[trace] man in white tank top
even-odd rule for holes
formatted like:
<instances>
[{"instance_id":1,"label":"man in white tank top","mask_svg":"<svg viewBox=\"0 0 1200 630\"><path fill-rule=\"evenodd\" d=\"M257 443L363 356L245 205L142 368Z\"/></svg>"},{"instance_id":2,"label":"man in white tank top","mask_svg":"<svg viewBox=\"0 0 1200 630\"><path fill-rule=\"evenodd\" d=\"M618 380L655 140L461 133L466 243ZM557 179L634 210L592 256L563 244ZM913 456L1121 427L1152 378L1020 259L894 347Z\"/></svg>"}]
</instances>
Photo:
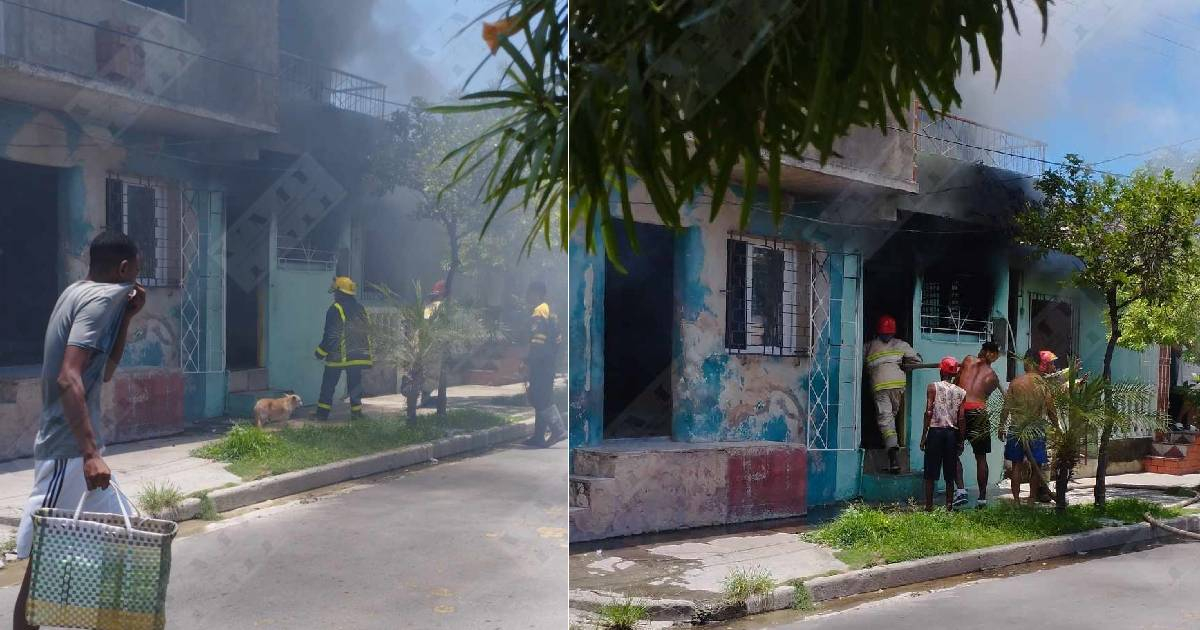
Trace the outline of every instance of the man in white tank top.
<instances>
[{"instance_id":1,"label":"man in white tank top","mask_svg":"<svg viewBox=\"0 0 1200 630\"><path fill-rule=\"evenodd\" d=\"M932 511L934 486L940 473L946 484L946 509L952 510L958 458L962 453L966 438L963 405L967 391L950 382L959 371L958 361L953 357L944 357L939 364L941 380L930 384L927 388L927 401L920 447L925 454L924 471L924 490L926 511Z\"/></svg>"}]
</instances>

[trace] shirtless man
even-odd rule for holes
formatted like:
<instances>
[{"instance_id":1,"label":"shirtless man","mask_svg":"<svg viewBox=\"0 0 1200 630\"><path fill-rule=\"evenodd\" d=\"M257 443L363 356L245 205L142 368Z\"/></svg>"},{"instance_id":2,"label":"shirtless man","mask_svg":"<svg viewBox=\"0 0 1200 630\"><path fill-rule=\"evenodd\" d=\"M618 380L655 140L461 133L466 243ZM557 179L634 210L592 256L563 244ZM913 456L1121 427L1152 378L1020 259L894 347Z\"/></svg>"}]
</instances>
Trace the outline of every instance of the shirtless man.
<instances>
[{"instance_id":1,"label":"shirtless man","mask_svg":"<svg viewBox=\"0 0 1200 630\"><path fill-rule=\"evenodd\" d=\"M1028 444L1028 450L1035 460L1031 462L1026 454L1026 446L1015 437L1006 435L1011 420L1014 416L1019 424L1039 424L1044 417L1051 423L1057 423L1052 387L1046 376L1054 372L1054 361L1057 357L1053 353L1043 350L1034 357L1026 357L1024 373L1013 380L1009 387L1000 423L999 438L1006 441L1005 458L1013 462L1013 473L1011 477L1011 489L1015 502L1019 505L1021 478L1017 473L1020 466L1025 465L1031 488L1029 501L1031 505L1036 504L1039 494L1048 494L1049 490L1043 486L1041 476L1037 468L1046 462L1045 438L1031 439Z\"/></svg>"},{"instance_id":2,"label":"shirtless man","mask_svg":"<svg viewBox=\"0 0 1200 630\"><path fill-rule=\"evenodd\" d=\"M967 438L971 443L976 463L978 490L977 508L985 508L987 504L987 489L989 473L987 455L992 449L991 428L986 407L988 398L1000 385L999 377L991 366L1001 355L997 344L989 341L984 343L977 356L968 356L963 359L956 384L966 391L966 398L963 405ZM954 504L959 505L967 501L961 461L957 465L957 489Z\"/></svg>"}]
</instances>

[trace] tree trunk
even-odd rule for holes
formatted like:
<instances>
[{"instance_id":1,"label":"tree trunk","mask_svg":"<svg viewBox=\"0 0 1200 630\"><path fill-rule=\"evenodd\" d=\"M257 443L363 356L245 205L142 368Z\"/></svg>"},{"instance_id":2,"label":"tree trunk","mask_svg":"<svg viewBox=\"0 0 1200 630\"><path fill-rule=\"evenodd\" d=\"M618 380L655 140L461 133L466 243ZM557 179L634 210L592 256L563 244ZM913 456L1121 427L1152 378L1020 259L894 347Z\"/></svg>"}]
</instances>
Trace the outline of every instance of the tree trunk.
<instances>
[{"instance_id":1,"label":"tree trunk","mask_svg":"<svg viewBox=\"0 0 1200 630\"><path fill-rule=\"evenodd\" d=\"M1116 289L1110 289L1106 295L1109 313L1110 333L1104 358L1102 375L1106 388L1105 399L1106 415L1112 413L1111 405L1112 403L1109 389L1112 373L1112 362L1116 346L1121 334L1119 323L1119 309ZM1097 467L1094 491L1094 500L1096 508L1103 513L1106 503L1106 486L1105 486L1108 444L1112 433L1112 422L1110 418L1106 420L1101 434L1097 454Z\"/></svg>"},{"instance_id":2,"label":"tree trunk","mask_svg":"<svg viewBox=\"0 0 1200 630\"><path fill-rule=\"evenodd\" d=\"M1066 511L1067 505L1067 489L1072 467L1071 463L1061 458L1057 463L1056 467L1055 502L1057 512L1062 513Z\"/></svg>"},{"instance_id":3,"label":"tree trunk","mask_svg":"<svg viewBox=\"0 0 1200 630\"><path fill-rule=\"evenodd\" d=\"M454 280L461 264L459 256L459 237L456 224L450 221L447 225L450 249L450 263L445 282L445 290L442 298L444 303L448 302L451 298ZM444 417L447 412L447 402L448 378L447 365L449 357L445 353L439 363L437 413L438 417Z\"/></svg>"}]
</instances>

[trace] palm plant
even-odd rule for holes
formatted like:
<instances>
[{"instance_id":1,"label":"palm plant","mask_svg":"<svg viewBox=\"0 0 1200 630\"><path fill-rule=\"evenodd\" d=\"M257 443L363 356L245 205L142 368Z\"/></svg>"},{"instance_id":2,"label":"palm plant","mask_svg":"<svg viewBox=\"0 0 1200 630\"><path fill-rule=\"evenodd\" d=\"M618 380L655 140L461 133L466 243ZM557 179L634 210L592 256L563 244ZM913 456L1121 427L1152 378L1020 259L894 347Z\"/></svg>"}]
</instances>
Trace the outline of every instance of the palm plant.
<instances>
[{"instance_id":1,"label":"palm plant","mask_svg":"<svg viewBox=\"0 0 1200 630\"><path fill-rule=\"evenodd\" d=\"M413 299L403 299L387 287L375 285L389 307L372 317L371 326L372 336L377 354L383 359L393 361L405 376L401 394L405 396L409 420L416 419L419 397L426 380L438 378L434 367L441 360L455 361L473 351L488 339L489 333L476 309L453 302L444 302L434 315L427 319L420 285L415 283Z\"/></svg>"},{"instance_id":2,"label":"palm plant","mask_svg":"<svg viewBox=\"0 0 1200 630\"><path fill-rule=\"evenodd\" d=\"M1005 397L1001 419L1008 419L1007 432L1021 443L1028 459L1032 461L1029 442L1045 437L1047 450L1053 454L1052 465L1056 479L1054 496L1057 511L1064 512L1067 506L1066 492L1071 472L1083 457L1088 437L1097 435L1107 427L1120 432L1163 428L1166 420L1152 405L1154 390L1148 384L1136 381L1107 381L1103 379L1092 379L1077 367L1065 371L1062 381L1040 377L1035 380L1037 394L1009 392ZM1040 412L1041 400L1049 400L1054 410L1053 419ZM1033 481L1049 487L1039 469Z\"/></svg>"}]
</instances>

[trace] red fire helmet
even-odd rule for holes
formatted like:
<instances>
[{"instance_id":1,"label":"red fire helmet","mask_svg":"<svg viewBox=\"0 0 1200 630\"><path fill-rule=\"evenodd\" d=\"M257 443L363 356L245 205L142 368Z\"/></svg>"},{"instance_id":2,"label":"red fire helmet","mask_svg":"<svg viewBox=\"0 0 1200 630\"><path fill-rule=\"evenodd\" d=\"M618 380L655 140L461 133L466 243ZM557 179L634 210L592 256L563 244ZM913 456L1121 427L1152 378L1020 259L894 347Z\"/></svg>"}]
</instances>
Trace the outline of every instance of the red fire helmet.
<instances>
[{"instance_id":1,"label":"red fire helmet","mask_svg":"<svg viewBox=\"0 0 1200 630\"><path fill-rule=\"evenodd\" d=\"M895 334L897 329L896 321L891 315L884 315L878 319L877 332L879 334Z\"/></svg>"}]
</instances>

